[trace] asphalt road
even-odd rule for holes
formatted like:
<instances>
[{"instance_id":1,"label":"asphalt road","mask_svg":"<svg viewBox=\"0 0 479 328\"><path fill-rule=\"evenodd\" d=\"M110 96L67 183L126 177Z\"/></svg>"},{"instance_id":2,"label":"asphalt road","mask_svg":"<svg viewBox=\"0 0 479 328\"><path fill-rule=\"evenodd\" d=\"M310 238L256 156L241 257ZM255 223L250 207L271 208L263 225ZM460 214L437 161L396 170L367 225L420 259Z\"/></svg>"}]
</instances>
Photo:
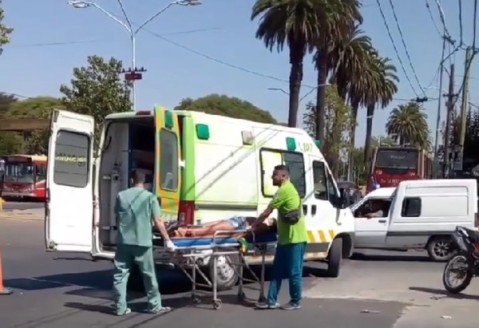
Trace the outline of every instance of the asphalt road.
<instances>
[{"instance_id":1,"label":"asphalt road","mask_svg":"<svg viewBox=\"0 0 479 328\"><path fill-rule=\"evenodd\" d=\"M41 202L26 202L10 201L6 201L3 206L4 210L25 210L43 208L45 203Z\"/></svg>"},{"instance_id":2,"label":"asphalt road","mask_svg":"<svg viewBox=\"0 0 479 328\"><path fill-rule=\"evenodd\" d=\"M415 256L400 254L392 258L390 254L358 256L356 260L344 262L341 278L333 279L323 278L321 269L316 266L305 271L305 302L301 311L258 311L251 308L251 304L239 304L233 291L222 294L223 306L219 311L212 310L209 298L204 298L204 303L198 306L191 304L186 284L182 276L172 271L160 272L162 289L165 305L174 307L174 311L163 316L154 316L140 313L145 304L141 294L132 295L133 313L125 317L115 317L110 314L111 263L105 261L91 262L87 256L61 253L45 253L43 242L42 221L22 221L0 220L0 245L3 255L5 285L15 290L12 295L0 296L0 314L2 328L109 327L153 327L166 326L191 328L193 322L195 326L216 327L295 327L374 328L439 327L475 327L478 321L469 314L477 310L477 300L471 295L459 300L446 298L442 292L440 282L443 264L428 262L422 254ZM253 299L259 294L250 284L246 294ZM287 301L287 284L283 288L282 301ZM465 316L472 317L471 321L465 321Z\"/></svg>"}]
</instances>

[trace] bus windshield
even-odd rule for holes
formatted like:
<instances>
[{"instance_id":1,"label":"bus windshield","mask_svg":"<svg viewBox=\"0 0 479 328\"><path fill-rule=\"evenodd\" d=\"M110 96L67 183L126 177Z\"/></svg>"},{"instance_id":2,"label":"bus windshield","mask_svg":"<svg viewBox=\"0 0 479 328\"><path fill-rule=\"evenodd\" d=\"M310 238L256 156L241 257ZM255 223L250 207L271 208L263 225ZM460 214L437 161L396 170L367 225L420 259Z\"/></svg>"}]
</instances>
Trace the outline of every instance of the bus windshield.
<instances>
[{"instance_id":1,"label":"bus windshield","mask_svg":"<svg viewBox=\"0 0 479 328\"><path fill-rule=\"evenodd\" d=\"M34 170L33 172L34 167L32 163L25 163L7 162L6 164L5 162L4 182L9 183L7 182L26 183L34 183Z\"/></svg>"},{"instance_id":2,"label":"bus windshield","mask_svg":"<svg viewBox=\"0 0 479 328\"><path fill-rule=\"evenodd\" d=\"M375 166L377 168L405 169L412 170L416 170L418 165L418 150L413 149L409 150L404 149L400 150L388 149L379 149L377 153L376 161Z\"/></svg>"}]
</instances>

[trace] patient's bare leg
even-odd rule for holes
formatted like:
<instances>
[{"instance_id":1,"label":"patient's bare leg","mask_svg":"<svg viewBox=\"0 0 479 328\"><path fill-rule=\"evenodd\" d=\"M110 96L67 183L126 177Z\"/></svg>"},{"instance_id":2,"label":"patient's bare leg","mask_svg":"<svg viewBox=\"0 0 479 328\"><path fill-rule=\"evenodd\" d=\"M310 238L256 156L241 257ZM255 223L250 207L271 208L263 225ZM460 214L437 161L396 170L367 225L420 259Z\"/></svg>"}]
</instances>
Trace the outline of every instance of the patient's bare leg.
<instances>
[{"instance_id":1,"label":"patient's bare leg","mask_svg":"<svg viewBox=\"0 0 479 328\"><path fill-rule=\"evenodd\" d=\"M211 223L202 228L179 228L178 231L181 236L192 237L196 237L209 236L213 235L218 231L233 231L234 229L233 225L227 221L220 221L218 222Z\"/></svg>"}]
</instances>

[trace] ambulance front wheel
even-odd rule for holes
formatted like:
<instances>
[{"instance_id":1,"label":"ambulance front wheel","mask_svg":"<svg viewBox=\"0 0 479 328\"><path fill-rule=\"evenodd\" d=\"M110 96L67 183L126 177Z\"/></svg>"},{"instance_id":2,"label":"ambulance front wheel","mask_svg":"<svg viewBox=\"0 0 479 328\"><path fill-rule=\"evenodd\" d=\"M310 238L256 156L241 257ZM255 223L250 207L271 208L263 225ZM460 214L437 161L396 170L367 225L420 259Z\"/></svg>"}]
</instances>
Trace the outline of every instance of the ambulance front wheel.
<instances>
[{"instance_id":1,"label":"ambulance front wheel","mask_svg":"<svg viewBox=\"0 0 479 328\"><path fill-rule=\"evenodd\" d=\"M235 255L227 255L223 256L218 256L217 261L217 276L216 278L217 288L219 291L228 290L232 289L238 282L239 278L236 266L238 265L239 261L239 256ZM213 282L214 276L214 261L211 259L209 262L209 277Z\"/></svg>"},{"instance_id":2,"label":"ambulance front wheel","mask_svg":"<svg viewBox=\"0 0 479 328\"><path fill-rule=\"evenodd\" d=\"M328 253L327 264L328 262L327 276L335 278L339 276L340 272L341 261L343 256L343 241L341 238L337 238L333 240L333 241Z\"/></svg>"}]
</instances>

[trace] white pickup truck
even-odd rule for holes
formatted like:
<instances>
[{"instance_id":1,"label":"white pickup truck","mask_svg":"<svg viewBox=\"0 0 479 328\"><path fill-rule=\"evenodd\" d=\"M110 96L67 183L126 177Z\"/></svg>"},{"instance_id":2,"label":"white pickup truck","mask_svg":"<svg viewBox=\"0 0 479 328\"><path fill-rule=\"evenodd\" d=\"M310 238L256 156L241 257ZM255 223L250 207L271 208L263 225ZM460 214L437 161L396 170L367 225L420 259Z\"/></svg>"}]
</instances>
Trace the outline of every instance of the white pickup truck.
<instances>
[{"instance_id":1,"label":"white pickup truck","mask_svg":"<svg viewBox=\"0 0 479 328\"><path fill-rule=\"evenodd\" d=\"M446 260L451 256L450 235L457 225L473 229L478 226L478 210L477 181L473 179L440 179L436 180L426 180L402 181L397 188L380 188L366 195L362 200L351 206L352 211L355 218L355 228L354 247L358 249L364 248L373 249L400 249L404 250L413 249L426 249L433 260L440 261ZM376 212L377 216L369 217L371 212Z\"/></svg>"}]
</instances>

